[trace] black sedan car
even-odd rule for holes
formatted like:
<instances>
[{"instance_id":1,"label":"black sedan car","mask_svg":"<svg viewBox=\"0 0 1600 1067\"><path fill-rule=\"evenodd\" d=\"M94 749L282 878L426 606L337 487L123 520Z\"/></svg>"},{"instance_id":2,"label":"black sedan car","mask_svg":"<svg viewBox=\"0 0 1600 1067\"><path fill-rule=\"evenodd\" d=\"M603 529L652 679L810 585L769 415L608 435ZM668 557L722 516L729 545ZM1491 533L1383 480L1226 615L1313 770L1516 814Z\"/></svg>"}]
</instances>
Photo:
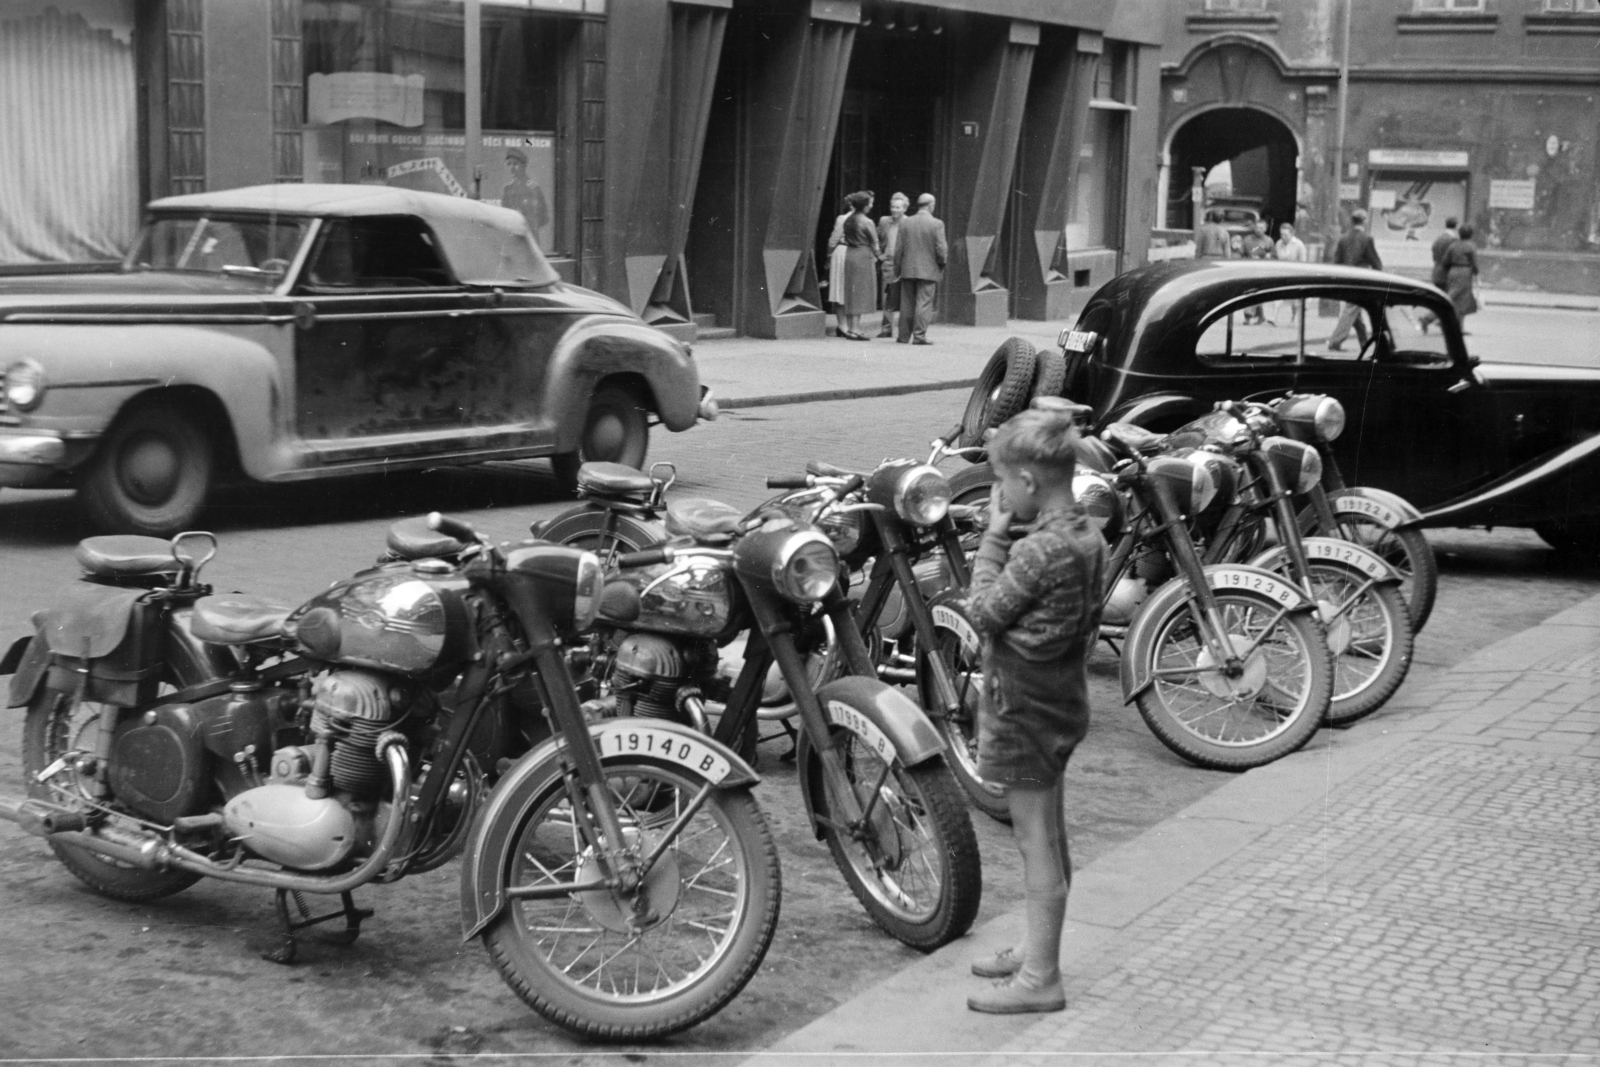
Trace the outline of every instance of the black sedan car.
<instances>
[{"instance_id":1,"label":"black sedan car","mask_svg":"<svg viewBox=\"0 0 1600 1067\"><path fill-rule=\"evenodd\" d=\"M1558 548L1600 548L1600 369L1482 361L1467 354L1453 305L1436 287L1404 277L1360 269L1263 261L1200 261L1161 262L1123 274L1097 291L1062 341L1068 367L1062 394L1093 407L1099 424L1126 420L1160 432L1175 428L1225 399L1266 398L1292 391L1330 394L1343 403L1349 423L1334 449L1347 483L1389 489L1422 509L1421 526L1530 526Z\"/></svg>"}]
</instances>

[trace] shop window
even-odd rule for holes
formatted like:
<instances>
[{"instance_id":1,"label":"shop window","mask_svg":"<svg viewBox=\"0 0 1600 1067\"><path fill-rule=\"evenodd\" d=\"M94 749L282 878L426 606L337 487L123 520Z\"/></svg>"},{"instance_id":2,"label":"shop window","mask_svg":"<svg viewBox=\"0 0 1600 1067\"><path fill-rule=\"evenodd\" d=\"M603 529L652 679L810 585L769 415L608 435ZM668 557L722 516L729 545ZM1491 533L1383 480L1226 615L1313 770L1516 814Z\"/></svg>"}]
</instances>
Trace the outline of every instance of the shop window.
<instances>
[{"instance_id":1,"label":"shop window","mask_svg":"<svg viewBox=\"0 0 1600 1067\"><path fill-rule=\"evenodd\" d=\"M309 287L320 290L357 289L377 289L448 286L453 280L423 222L406 215L335 219L325 224L308 274Z\"/></svg>"},{"instance_id":2,"label":"shop window","mask_svg":"<svg viewBox=\"0 0 1600 1067\"><path fill-rule=\"evenodd\" d=\"M469 172L465 136L467 100L463 7L452 0L306 0L303 6L304 67L306 75L305 180L374 183L477 198L520 211L542 249L559 254L574 247L575 193L562 178L569 154L560 131L575 125L562 118L576 107L568 76L578 23L572 19L484 4L481 20L481 82L475 89L481 101L482 138L479 173Z\"/></svg>"},{"instance_id":3,"label":"shop window","mask_svg":"<svg viewBox=\"0 0 1600 1067\"><path fill-rule=\"evenodd\" d=\"M1268 300L1247 305L1216 320L1205 329L1196 343L1196 355L1206 363L1296 363L1304 351L1304 300Z\"/></svg>"}]
</instances>

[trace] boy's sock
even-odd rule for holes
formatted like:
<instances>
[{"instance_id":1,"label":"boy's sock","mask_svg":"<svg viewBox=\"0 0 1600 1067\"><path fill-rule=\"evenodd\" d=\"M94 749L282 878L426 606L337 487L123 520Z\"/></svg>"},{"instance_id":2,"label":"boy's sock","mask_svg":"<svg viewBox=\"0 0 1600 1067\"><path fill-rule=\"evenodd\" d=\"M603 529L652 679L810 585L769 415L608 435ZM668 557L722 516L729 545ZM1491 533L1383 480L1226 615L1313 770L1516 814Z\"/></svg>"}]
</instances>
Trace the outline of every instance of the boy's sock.
<instances>
[{"instance_id":1,"label":"boy's sock","mask_svg":"<svg viewBox=\"0 0 1600 1067\"><path fill-rule=\"evenodd\" d=\"M1024 984L1036 989L1057 985L1060 981L1060 949L1067 899L1067 888L1063 885L1047 891L1031 889L1025 890L1026 928L1023 940L1023 964L1017 979Z\"/></svg>"}]
</instances>

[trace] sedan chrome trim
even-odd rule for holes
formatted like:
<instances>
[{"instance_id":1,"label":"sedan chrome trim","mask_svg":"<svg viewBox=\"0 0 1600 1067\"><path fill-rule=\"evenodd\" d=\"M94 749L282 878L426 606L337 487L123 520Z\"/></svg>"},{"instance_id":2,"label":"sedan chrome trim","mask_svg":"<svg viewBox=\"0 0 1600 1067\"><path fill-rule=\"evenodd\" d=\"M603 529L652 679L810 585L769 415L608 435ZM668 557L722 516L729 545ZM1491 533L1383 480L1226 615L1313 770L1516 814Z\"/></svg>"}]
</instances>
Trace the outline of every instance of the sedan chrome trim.
<instances>
[{"instance_id":1,"label":"sedan chrome trim","mask_svg":"<svg viewBox=\"0 0 1600 1067\"><path fill-rule=\"evenodd\" d=\"M45 466L57 466L64 460L65 446L61 438L52 436L0 434L0 463Z\"/></svg>"}]
</instances>

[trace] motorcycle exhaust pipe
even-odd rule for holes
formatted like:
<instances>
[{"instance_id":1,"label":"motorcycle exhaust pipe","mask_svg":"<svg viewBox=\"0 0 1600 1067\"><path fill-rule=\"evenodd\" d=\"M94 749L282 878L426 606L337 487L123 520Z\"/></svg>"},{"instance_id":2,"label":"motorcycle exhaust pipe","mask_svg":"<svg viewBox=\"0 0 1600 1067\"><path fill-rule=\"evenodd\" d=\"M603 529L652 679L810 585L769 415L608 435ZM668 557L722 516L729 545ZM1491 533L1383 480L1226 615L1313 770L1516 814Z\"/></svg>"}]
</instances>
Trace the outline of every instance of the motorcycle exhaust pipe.
<instances>
[{"instance_id":1,"label":"motorcycle exhaust pipe","mask_svg":"<svg viewBox=\"0 0 1600 1067\"><path fill-rule=\"evenodd\" d=\"M154 836L125 831L109 827L102 827L95 831L80 831L51 833L47 838L50 842L77 846L102 857L147 869L160 869L169 866L163 854L167 844Z\"/></svg>"},{"instance_id":2,"label":"motorcycle exhaust pipe","mask_svg":"<svg viewBox=\"0 0 1600 1067\"><path fill-rule=\"evenodd\" d=\"M877 671L879 678L883 681L902 684L914 683L918 678L914 668L894 666L883 664L878 666Z\"/></svg>"},{"instance_id":3,"label":"motorcycle exhaust pipe","mask_svg":"<svg viewBox=\"0 0 1600 1067\"><path fill-rule=\"evenodd\" d=\"M80 831L86 828L87 822L83 814L72 809L33 798L16 799L0 798L0 817L16 823L25 831L36 836L43 836L64 832Z\"/></svg>"}]
</instances>

